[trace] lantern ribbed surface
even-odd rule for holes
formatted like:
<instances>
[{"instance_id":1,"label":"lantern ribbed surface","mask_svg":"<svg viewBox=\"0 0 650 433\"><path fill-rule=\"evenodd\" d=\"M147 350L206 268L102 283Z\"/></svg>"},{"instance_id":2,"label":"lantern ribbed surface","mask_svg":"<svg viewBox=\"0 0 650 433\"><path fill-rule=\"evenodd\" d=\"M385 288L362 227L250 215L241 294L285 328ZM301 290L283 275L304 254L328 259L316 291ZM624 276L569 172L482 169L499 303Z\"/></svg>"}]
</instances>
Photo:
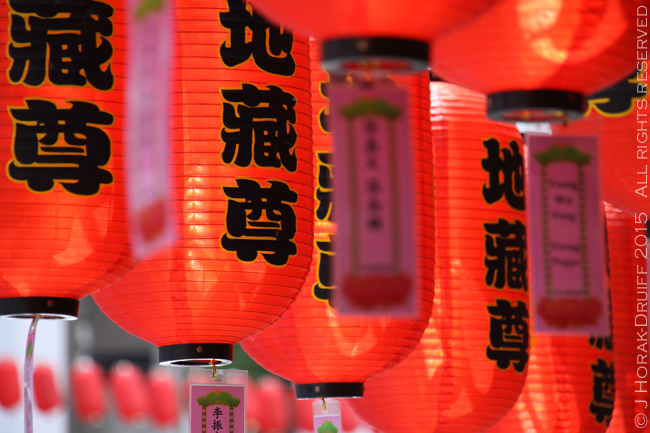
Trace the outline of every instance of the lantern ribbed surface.
<instances>
[{"instance_id":1,"label":"lantern ribbed surface","mask_svg":"<svg viewBox=\"0 0 650 433\"><path fill-rule=\"evenodd\" d=\"M324 41L323 61L328 65L328 69L365 69L372 67L390 70L426 68L428 59L428 44L441 33L473 17L495 2L494 0L467 0L452 2L430 1L424 0L402 4L387 0L358 0L352 1L330 0L326 2L293 0L253 0L253 4L270 20L277 22L281 21L294 31ZM416 61L417 67L405 65Z\"/></svg>"},{"instance_id":2,"label":"lantern ribbed surface","mask_svg":"<svg viewBox=\"0 0 650 433\"><path fill-rule=\"evenodd\" d=\"M482 432L497 422L515 403L526 379L529 346L525 224L522 228L517 223L526 224L523 183L514 180L523 177L524 164L521 136L513 126L485 119L485 96L447 83L432 82L431 87L431 126L433 130L435 231L435 281L436 295L431 319L422 339L412 354L397 367L366 382L366 397L350 401L357 414L376 429L385 433ZM486 253L486 244L498 246L503 240L490 234L495 227L513 228L512 234L501 232L514 241L509 246L512 253L509 259L524 267L509 270L503 286L499 288L498 274L488 282L488 264L497 259ZM500 178L514 181L503 191L511 191L490 204L488 200L496 198L487 193L485 198L482 190L494 191L499 186L490 182L488 167L498 167L504 154L517 155L518 148L520 158L514 158L509 171ZM512 358L505 357L495 336L510 337ZM503 317L502 313L511 318L508 335L500 335Z\"/></svg>"},{"instance_id":3,"label":"lantern ribbed surface","mask_svg":"<svg viewBox=\"0 0 650 433\"><path fill-rule=\"evenodd\" d=\"M412 320L396 320L356 317L340 318L330 304L334 284L330 267L334 252L329 242L337 231L331 217L337 211L331 208L332 174L337 171L332 166L332 140L327 129L323 128L328 102L324 95L329 77L318 66L318 51L312 43L312 87L315 154L316 158L316 207L312 217L315 221L315 245L314 258L308 277L297 300L281 319L265 331L242 342L242 347L254 360L268 370L298 385L335 383L358 384L398 364L411 352L421 337L430 316L433 296L433 217L431 192L432 187L430 141L430 129L427 115L428 99L428 79L424 74L391 76L398 84L408 89L409 105L413 111L410 122L413 147L413 164L415 172L417 261L419 294L417 317ZM298 398L306 398L301 392L298 386ZM344 396L337 394L324 396Z\"/></svg>"},{"instance_id":4,"label":"lantern ribbed surface","mask_svg":"<svg viewBox=\"0 0 650 433\"><path fill-rule=\"evenodd\" d=\"M125 56L126 14L122 0L95 2L98 25L88 24L87 30L102 48L90 52L83 58L73 52L62 54L65 62L57 68L55 48L61 47L59 40L45 36L41 58L33 31L20 32L24 22L38 20L43 31L50 36L54 26L59 36L72 44L81 43L76 28L85 19L52 18L51 13L73 13L90 17L87 2L59 2L44 12L40 1L9 1L0 6L0 41L7 49L0 62L4 74L0 80L3 108L0 115L0 158L3 168L0 182L0 315L27 315L40 312L48 317L73 318L78 310L78 299L98 291L123 277L137 263L129 255L125 189L124 129L125 125ZM93 64L103 72L93 75ZM27 45L22 38L33 38L34 42ZM48 55L51 61L38 66ZM9 304L7 298L14 298L15 303Z\"/></svg>"},{"instance_id":5,"label":"lantern ribbed surface","mask_svg":"<svg viewBox=\"0 0 650 433\"><path fill-rule=\"evenodd\" d=\"M646 345L643 344L643 330L634 324L644 325L643 315L648 316L647 309L642 306L647 300L647 275L648 269L643 238L648 234L643 228L647 226L642 222L635 224L635 218L639 221L646 219L640 214L631 217L607 204L606 209L611 292L616 394L612 419L607 433L629 433L639 431L641 427L647 427L647 420L650 415L650 408L644 404L647 399L638 396L646 393L635 392L647 384L635 382L646 380L648 364L637 363L644 360Z\"/></svg>"},{"instance_id":6,"label":"lantern ribbed surface","mask_svg":"<svg viewBox=\"0 0 650 433\"><path fill-rule=\"evenodd\" d=\"M634 70L636 55L636 27L637 7L641 5L641 0L566 0L562 1L506 0L499 2L483 14L437 39L432 54L434 72L446 80L488 95L488 115L498 115L497 111L503 109L507 120L561 120L567 110L578 116L585 97L616 83ZM522 96L506 92L536 91L540 92L522 101ZM537 118L536 109L551 109L548 117ZM508 108L522 110L508 114ZM502 103L515 105L499 107Z\"/></svg>"},{"instance_id":7,"label":"lantern ribbed surface","mask_svg":"<svg viewBox=\"0 0 650 433\"><path fill-rule=\"evenodd\" d=\"M641 89L648 89L637 78L635 73L615 85L590 97L588 101L588 108L584 119L570 123L566 126L559 124L552 126L553 135L588 135L598 134L601 154L601 194L604 201L632 216L636 212L646 212L650 210L646 196L650 193L650 189L645 187L645 161L648 136L646 122L650 111L647 93L638 92L637 85L641 84Z\"/></svg>"},{"instance_id":8,"label":"lantern ribbed surface","mask_svg":"<svg viewBox=\"0 0 650 433\"><path fill-rule=\"evenodd\" d=\"M151 255L126 278L95 296L95 300L104 313L123 329L155 345L180 348L182 353L161 354L161 361L171 361L188 351L205 362L222 356L227 360L231 346L269 326L283 314L297 296L308 272L313 250L313 189L309 54L307 41L270 27L239 1L202 1L177 4L174 9L176 47L172 83L170 178L177 237L172 247ZM203 344L218 344L224 351L210 354ZM243 31L252 33L252 41L245 39ZM179 345L197 344L189 349Z\"/></svg>"}]
</instances>

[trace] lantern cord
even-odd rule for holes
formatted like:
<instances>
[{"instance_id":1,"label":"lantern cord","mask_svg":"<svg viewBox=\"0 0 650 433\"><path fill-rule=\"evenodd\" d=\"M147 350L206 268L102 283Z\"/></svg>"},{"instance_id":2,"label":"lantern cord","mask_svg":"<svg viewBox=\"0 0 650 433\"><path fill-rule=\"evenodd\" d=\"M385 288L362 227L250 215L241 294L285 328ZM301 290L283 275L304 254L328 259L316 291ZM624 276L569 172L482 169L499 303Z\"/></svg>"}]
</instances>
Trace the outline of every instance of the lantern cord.
<instances>
[{"instance_id":1,"label":"lantern cord","mask_svg":"<svg viewBox=\"0 0 650 433\"><path fill-rule=\"evenodd\" d=\"M323 412L326 412L327 408L326 407L326 402L324 397L321 397L321 399L323 403Z\"/></svg>"},{"instance_id":2,"label":"lantern cord","mask_svg":"<svg viewBox=\"0 0 650 433\"><path fill-rule=\"evenodd\" d=\"M217 379L216 362L215 360L211 360L210 363L212 365L213 369L212 374L213 374L212 379L216 381Z\"/></svg>"},{"instance_id":3,"label":"lantern cord","mask_svg":"<svg viewBox=\"0 0 650 433\"><path fill-rule=\"evenodd\" d=\"M33 360L35 337L36 329L40 315L35 315L32 320L29 330L27 340L26 352L24 370L24 417L25 433L33 433L33 405L32 401L33 391Z\"/></svg>"}]
</instances>

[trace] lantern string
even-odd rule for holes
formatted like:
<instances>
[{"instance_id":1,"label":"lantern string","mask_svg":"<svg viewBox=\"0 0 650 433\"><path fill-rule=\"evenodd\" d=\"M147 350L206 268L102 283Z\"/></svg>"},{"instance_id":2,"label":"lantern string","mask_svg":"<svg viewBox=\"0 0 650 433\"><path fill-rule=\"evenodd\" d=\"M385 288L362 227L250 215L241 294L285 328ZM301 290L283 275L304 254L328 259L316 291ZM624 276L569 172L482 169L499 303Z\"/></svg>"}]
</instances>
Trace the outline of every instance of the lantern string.
<instances>
[{"instance_id":1,"label":"lantern string","mask_svg":"<svg viewBox=\"0 0 650 433\"><path fill-rule=\"evenodd\" d=\"M213 369L212 373L213 375L212 380L216 381L217 379L216 362L215 360L211 360L210 363L212 365Z\"/></svg>"},{"instance_id":2,"label":"lantern string","mask_svg":"<svg viewBox=\"0 0 650 433\"><path fill-rule=\"evenodd\" d=\"M326 402L324 397L321 397L321 399L323 403L323 412L326 412L327 408L326 407Z\"/></svg>"},{"instance_id":3,"label":"lantern string","mask_svg":"<svg viewBox=\"0 0 650 433\"><path fill-rule=\"evenodd\" d=\"M24 417L25 433L33 433L33 405L32 401L33 389L33 360L35 336L37 326L40 316L36 314L32 319L27 338L26 352L24 370Z\"/></svg>"}]
</instances>

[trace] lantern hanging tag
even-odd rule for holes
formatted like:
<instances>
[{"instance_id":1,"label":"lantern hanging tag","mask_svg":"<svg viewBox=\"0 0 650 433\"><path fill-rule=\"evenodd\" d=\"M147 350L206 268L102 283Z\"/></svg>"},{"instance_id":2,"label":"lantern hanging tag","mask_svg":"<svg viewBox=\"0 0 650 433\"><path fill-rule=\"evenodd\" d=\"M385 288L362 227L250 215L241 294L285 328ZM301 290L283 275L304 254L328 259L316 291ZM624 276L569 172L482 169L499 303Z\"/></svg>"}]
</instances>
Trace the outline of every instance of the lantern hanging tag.
<instances>
[{"instance_id":1,"label":"lantern hanging tag","mask_svg":"<svg viewBox=\"0 0 650 433\"><path fill-rule=\"evenodd\" d=\"M610 334L604 237L603 217L603 205L600 194L598 138L594 136L548 136L528 134L527 139L529 160L528 182L530 255L533 284L532 300L535 332L540 334L573 335L593 335L606 336Z\"/></svg>"},{"instance_id":2,"label":"lantern hanging tag","mask_svg":"<svg viewBox=\"0 0 650 433\"><path fill-rule=\"evenodd\" d=\"M128 187L130 218L130 240L135 256L142 258L149 253L168 244L173 237L173 225L168 202L169 148L169 98L171 54L171 22L170 1L130 0L131 12L129 63L127 132L128 166Z\"/></svg>"},{"instance_id":3,"label":"lantern hanging tag","mask_svg":"<svg viewBox=\"0 0 650 433\"><path fill-rule=\"evenodd\" d=\"M213 363L211 368L191 369L188 377L189 383L189 420L190 426L189 433L246 433L246 398L248 383L248 372L244 370L216 370Z\"/></svg>"},{"instance_id":4,"label":"lantern hanging tag","mask_svg":"<svg viewBox=\"0 0 650 433\"><path fill-rule=\"evenodd\" d=\"M410 120L407 90L398 87L389 80L373 77L362 85L332 84L330 96L330 115L332 120L335 174L334 179L334 217L338 230L334 245L336 251L334 271L336 290L334 294L336 307L340 315L357 315L407 318L416 315L417 277L415 263L414 193L413 153L410 137Z\"/></svg>"},{"instance_id":5,"label":"lantern hanging tag","mask_svg":"<svg viewBox=\"0 0 650 433\"><path fill-rule=\"evenodd\" d=\"M312 404L314 421L313 422L314 433L342 433L341 408L340 402L336 400L330 400L321 399L315 400Z\"/></svg>"}]
</instances>

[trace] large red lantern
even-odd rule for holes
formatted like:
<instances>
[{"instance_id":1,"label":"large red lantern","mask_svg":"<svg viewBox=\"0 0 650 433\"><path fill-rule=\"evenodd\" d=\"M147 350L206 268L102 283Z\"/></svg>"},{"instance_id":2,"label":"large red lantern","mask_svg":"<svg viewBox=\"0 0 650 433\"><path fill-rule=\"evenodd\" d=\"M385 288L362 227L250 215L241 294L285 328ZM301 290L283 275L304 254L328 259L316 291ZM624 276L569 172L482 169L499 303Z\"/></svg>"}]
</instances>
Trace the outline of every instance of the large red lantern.
<instances>
[{"instance_id":1,"label":"large red lantern","mask_svg":"<svg viewBox=\"0 0 650 433\"><path fill-rule=\"evenodd\" d=\"M363 383L369 378L395 366L411 352L419 340L430 316L433 296L433 256L432 161L430 150L430 131L428 120L428 77L423 74L394 77L394 81L408 89L410 106L413 111L411 116L412 154L416 175L416 223L419 290L418 314L415 320L397 320L362 318L340 318L329 303L334 286L330 268L334 252L331 242L336 232L331 216L337 212L331 206L333 165L331 137L327 128L327 94L328 75L318 67L318 52L312 49L312 84L316 186L315 194L317 201L312 218L315 222L315 245L314 260L305 284L295 303L280 320L263 332L242 342L242 347L251 357L265 368L295 384L297 398L334 397L359 397L363 395Z\"/></svg>"},{"instance_id":2,"label":"large red lantern","mask_svg":"<svg viewBox=\"0 0 650 433\"><path fill-rule=\"evenodd\" d=\"M647 330L648 316L647 302L648 298L648 265L646 249L646 220L650 215L646 213L639 213L634 216L627 215L608 205L606 209L611 294L616 394L612 419L607 433L627 433L636 432L648 427L648 417L650 417L650 406L646 397L648 368L647 347L648 337L643 333Z\"/></svg>"},{"instance_id":3,"label":"large red lantern","mask_svg":"<svg viewBox=\"0 0 650 433\"><path fill-rule=\"evenodd\" d=\"M485 119L485 97L454 85L435 82L431 84L431 118L433 134L434 169L435 237L436 248L435 271L436 295L431 319L423 337L413 353L397 367L368 381L364 398L350 401L357 414L376 429L385 433L410 432L482 432L493 425L512 408L524 385L529 357L529 330L527 252L523 150L520 133L512 126Z\"/></svg>"},{"instance_id":4,"label":"large red lantern","mask_svg":"<svg viewBox=\"0 0 650 433\"><path fill-rule=\"evenodd\" d=\"M641 6L643 0L566 0L562 1L542 0L503 0L467 24L440 37L434 46L433 63L434 71L446 80L488 95L488 116L498 120L521 121L558 121L579 118L586 107L586 97L615 83L630 73L636 67L637 8Z\"/></svg>"},{"instance_id":5,"label":"large red lantern","mask_svg":"<svg viewBox=\"0 0 650 433\"><path fill-rule=\"evenodd\" d=\"M0 43L7 48L0 60L0 66L5 73L0 79L3 107L0 114L0 159L4 168L0 180L0 316L20 317L37 315L48 318L76 318L80 299L103 288L119 279L136 264L129 256L125 197L123 140L125 105L125 40L127 15L121 0L82 2L66 1L48 5L40 1L12 1L4 2L0 10Z\"/></svg>"},{"instance_id":6,"label":"large red lantern","mask_svg":"<svg viewBox=\"0 0 650 433\"><path fill-rule=\"evenodd\" d=\"M388 0L358 0L354 1L330 0L326 2L294 0L252 0L255 7L271 20L284 23L294 31L323 41L323 63L327 70L379 68L391 70L427 68L428 58L428 44L444 31L461 23L486 8L494 0L467 0L451 2L422 0L399 3Z\"/></svg>"},{"instance_id":7,"label":"large red lantern","mask_svg":"<svg viewBox=\"0 0 650 433\"><path fill-rule=\"evenodd\" d=\"M263 21L247 5L236 0L202 0L190 3L178 2L174 8L177 43L172 85L170 170L174 213L178 226L178 238L171 247L149 256L126 278L97 294L94 299L105 314L123 329L159 347L160 362L188 365L231 362L233 345L269 326L283 314L297 296L309 269L313 246L313 186L308 43Z\"/></svg>"},{"instance_id":8,"label":"large red lantern","mask_svg":"<svg viewBox=\"0 0 650 433\"><path fill-rule=\"evenodd\" d=\"M650 207L647 197L650 193L646 177L646 165L648 138L646 122L650 113L646 82L639 81L636 73L613 86L591 96L588 101L588 108L584 119L565 125L559 124L553 126L552 133L562 135L598 135L600 144L601 177L602 199L632 216L636 212L650 212Z\"/></svg>"}]
</instances>

